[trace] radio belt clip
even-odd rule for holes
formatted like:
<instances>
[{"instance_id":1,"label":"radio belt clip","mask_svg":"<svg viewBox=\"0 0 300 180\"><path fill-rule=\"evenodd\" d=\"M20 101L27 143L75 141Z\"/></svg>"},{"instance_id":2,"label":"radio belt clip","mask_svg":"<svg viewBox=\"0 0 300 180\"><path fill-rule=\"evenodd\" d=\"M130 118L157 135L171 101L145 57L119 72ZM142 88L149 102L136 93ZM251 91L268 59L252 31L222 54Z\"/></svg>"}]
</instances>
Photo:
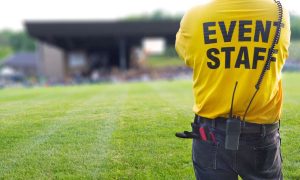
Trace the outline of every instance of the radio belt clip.
<instances>
[{"instance_id":1,"label":"radio belt clip","mask_svg":"<svg viewBox=\"0 0 300 180\"><path fill-rule=\"evenodd\" d=\"M231 117L233 118L229 118L226 123L226 132L225 145L225 149L230 150L235 150L235 151L239 149L239 142L241 131L241 120L239 118Z\"/></svg>"}]
</instances>

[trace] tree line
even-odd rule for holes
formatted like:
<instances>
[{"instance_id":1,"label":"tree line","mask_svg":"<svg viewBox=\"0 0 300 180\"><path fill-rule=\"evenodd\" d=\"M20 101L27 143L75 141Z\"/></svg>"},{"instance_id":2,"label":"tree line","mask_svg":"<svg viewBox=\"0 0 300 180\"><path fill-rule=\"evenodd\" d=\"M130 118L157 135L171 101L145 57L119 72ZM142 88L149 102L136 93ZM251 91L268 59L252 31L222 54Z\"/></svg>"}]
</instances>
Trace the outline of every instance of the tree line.
<instances>
[{"instance_id":1,"label":"tree line","mask_svg":"<svg viewBox=\"0 0 300 180\"><path fill-rule=\"evenodd\" d=\"M8 30L5 30L0 32L0 60L16 52L30 52L35 51L35 41L27 35L27 33L23 31L16 32Z\"/></svg>"},{"instance_id":2,"label":"tree line","mask_svg":"<svg viewBox=\"0 0 300 180\"><path fill-rule=\"evenodd\" d=\"M292 32L291 39L294 40L300 40L300 16L292 15L291 16L291 34Z\"/></svg>"}]
</instances>

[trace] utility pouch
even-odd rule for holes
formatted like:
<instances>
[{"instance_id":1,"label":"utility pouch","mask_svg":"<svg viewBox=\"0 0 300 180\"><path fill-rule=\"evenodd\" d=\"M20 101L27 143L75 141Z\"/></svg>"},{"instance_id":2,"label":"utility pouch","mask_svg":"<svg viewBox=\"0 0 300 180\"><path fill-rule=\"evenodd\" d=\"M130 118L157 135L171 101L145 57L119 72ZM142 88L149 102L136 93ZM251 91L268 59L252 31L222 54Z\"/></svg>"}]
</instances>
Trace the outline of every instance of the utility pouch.
<instances>
[{"instance_id":1,"label":"utility pouch","mask_svg":"<svg viewBox=\"0 0 300 180\"><path fill-rule=\"evenodd\" d=\"M226 125L226 134L225 145L225 149L230 150L238 150L239 148L239 142L241 131L241 123L240 119L235 118L231 118L227 120Z\"/></svg>"},{"instance_id":2,"label":"utility pouch","mask_svg":"<svg viewBox=\"0 0 300 180\"><path fill-rule=\"evenodd\" d=\"M192 132L187 131L181 132L177 132L175 135L176 137L184 139L198 139L200 137L199 132L200 131L198 131L200 127L199 125L195 123L191 123L192 128Z\"/></svg>"}]
</instances>

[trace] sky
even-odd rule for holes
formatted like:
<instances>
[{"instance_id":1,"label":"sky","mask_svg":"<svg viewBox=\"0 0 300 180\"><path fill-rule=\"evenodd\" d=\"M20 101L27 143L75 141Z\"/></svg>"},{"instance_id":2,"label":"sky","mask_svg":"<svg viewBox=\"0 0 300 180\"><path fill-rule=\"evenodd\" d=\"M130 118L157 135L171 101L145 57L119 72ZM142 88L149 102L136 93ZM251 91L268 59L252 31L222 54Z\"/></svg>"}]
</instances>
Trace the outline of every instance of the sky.
<instances>
[{"instance_id":1,"label":"sky","mask_svg":"<svg viewBox=\"0 0 300 180\"><path fill-rule=\"evenodd\" d=\"M2 0L0 11L0 30L5 29L19 30L23 29L23 22L26 20L100 20L113 20L131 15L137 15L139 14L150 13L156 10L163 10L170 14L182 14L188 10L193 6L208 2L210 0ZM281 0L282 3L292 12L300 15L300 1L296 0Z\"/></svg>"}]
</instances>

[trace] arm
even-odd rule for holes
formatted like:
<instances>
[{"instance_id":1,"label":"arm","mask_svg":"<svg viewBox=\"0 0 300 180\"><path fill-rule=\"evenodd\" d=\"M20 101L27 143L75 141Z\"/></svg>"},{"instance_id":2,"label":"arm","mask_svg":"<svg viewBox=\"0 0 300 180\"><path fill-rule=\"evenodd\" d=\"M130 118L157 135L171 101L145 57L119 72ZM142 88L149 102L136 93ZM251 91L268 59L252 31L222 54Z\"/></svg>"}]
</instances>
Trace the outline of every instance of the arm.
<instances>
[{"instance_id":1,"label":"arm","mask_svg":"<svg viewBox=\"0 0 300 180\"><path fill-rule=\"evenodd\" d=\"M192 57L191 59L191 54L190 50L192 49L188 48L191 46L192 35L191 30L192 22L190 22L189 14L186 14L181 21L179 30L177 33L176 37L176 41L175 48L179 56L185 63L188 67L193 68L194 63Z\"/></svg>"}]
</instances>

